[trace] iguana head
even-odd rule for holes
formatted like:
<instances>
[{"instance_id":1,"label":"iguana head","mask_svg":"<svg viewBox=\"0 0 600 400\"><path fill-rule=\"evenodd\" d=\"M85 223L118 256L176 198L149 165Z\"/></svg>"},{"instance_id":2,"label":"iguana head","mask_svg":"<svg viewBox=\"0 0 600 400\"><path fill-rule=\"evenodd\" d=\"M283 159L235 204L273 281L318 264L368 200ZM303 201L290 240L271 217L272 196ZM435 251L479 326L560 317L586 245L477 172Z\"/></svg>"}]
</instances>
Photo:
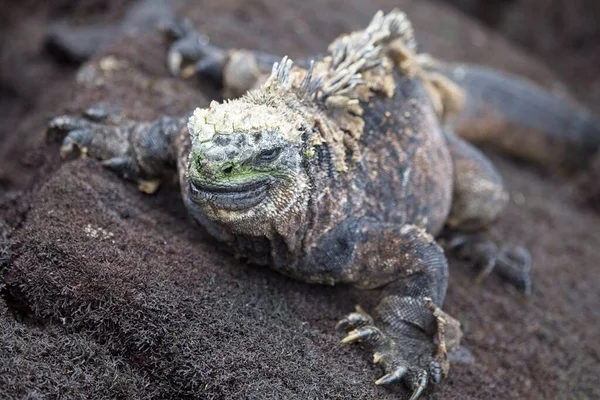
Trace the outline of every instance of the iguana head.
<instances>
[{"instance_id":1,"label":"iguana head","mask_svg":"<svg viewBox=\"0 0 600 400\"><path fill-rule=\"evenodd\" d=\"M303 117L284 104L257 102L250 95L242 98L220 104L214 101L208 109L196 109L188 123L192 144L187 174L191 200L200 207L203 213L214 222L226 224L239 233L261 234L278 223L278 219L289 218L289 212L299 213L308 189L308 180L303 165L306 149L306 131L311 128Z\"/></svg>"}]
</instances>

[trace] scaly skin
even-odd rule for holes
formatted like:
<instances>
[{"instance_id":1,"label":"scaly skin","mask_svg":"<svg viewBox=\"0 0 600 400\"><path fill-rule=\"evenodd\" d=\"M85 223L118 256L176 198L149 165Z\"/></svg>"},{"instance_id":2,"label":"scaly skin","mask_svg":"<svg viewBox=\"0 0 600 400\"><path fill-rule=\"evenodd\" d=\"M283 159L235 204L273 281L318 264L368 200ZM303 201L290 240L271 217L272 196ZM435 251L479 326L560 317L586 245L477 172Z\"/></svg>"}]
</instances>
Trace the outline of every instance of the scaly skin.
<instances>
[{"instance_id":1,"label":"scaly skin","mask_svg":"<svg viewBox=\"0 0 600 400\"><path fill-rule=\"evenodd\" d=\"M437 383L448 373L447 350L457 347L461 335L458 322L441 310L447 288L448 272L445 254L434 238L447 228L444 236L447 246L483 264L488 273L495 265L502 274L529 291L529 256L524 250L496 246L479 233L496 219L508 200L500 176L488 160L477 150L456 136L448 122L480 118L481 112L472 112L476 91L469 90L469 75L417 54L412 29L404 14L396 10L385 16L379 12L367 29L340 37L329 46L329 55L295 65L285 58L273 66L274 57L242 50L225 51L204 42L189 24L180 24L172 30L176 40L169 53L168 65L177 74L185 63L193 64L195 72L217 81L228 95L242 97L193 112L192 116L160 119L151 123L58 117L51 122L50 132L67 134L61 150L64 155L78 148L128 178L142 183L161 179L177 165L183 198L191 215L211 234L228 245L232 252L302 281L324 284L350 284L360 288L383 288L379 304L370 314L359 308L338 322L338 329L348 332L344 342L362 341L373 346L374 358L386 372L377 385L403 380L417 399L430 382ZM489 102L497 120L505 121L516 114L502 100ZM598 131L598 125L587 113L585 122L575 126ZM519 126L519 114L509 122ZM485 78L479 83L498 82Z\"/></svg>"}]
</instances>

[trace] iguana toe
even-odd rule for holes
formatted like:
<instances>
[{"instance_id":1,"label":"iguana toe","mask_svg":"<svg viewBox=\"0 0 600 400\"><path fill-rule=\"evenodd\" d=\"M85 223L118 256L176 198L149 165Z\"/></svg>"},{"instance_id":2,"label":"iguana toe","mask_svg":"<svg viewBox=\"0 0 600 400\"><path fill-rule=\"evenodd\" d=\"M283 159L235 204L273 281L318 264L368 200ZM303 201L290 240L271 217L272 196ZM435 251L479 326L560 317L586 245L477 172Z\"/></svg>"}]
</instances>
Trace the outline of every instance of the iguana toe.
<instances>
[{"instance_id":1,"label":"iguana toe","mask_svg":"<svg viewBox=\"0 0 600 400\"><path fill-rule=\"evenodd\" d=\"M508 280L527 295L531 294L532 284L531 276L532 262L531 255L528 250L520 246L514 247L503 246L499 251L495 268L499 275Z\"/></svg>"},{"instance_id":2,"label":"iguana toe","mask_svg":"<svg viewBox=\"0 0 600 400\"><path fill-rule=\"evenodd\" d=\"M351 329L355 329L366 325L373 324L373 319L358 306L356 308L356 312L351 313L339 321L336 325L336 331L347 331Z\"/></svg>"},{"instance_id":3,"label":"iguana toe","mask_svg":"<svg viewBox=\"0 0 600 400\"><path fill-rule=\"evenodd\" d=\"M376 342L380 340L383 336L380 330L373 326L366 326L361 328L355 329L349 332L348 332L347 336L342 339L342 343L365 342Z\"/></svg>"},{"instance_id":4,"label":"iguana toe","mask_svg":"<svg viewBox=\"0 0 600 400\"><path fill-rule=\"evenodd\" d=\"M93 138L91 134L88 130L81 129L77 129L70 132L64 139L60 148L60 155L63 160L68 158L77 151L79 151L79 155L83 157L87 156L88 147L91 142Z\"/></svg>"}]
</instances>

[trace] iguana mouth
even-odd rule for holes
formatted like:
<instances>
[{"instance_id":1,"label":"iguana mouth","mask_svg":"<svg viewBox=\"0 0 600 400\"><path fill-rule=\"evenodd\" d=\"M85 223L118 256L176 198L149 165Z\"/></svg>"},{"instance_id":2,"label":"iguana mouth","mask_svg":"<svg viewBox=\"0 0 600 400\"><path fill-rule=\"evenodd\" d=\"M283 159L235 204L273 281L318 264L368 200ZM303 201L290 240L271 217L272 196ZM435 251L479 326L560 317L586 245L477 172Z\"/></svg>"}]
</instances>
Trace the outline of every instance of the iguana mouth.
<instances>
[{"instance_id":1,"label":"iguana mouth","mask_svg":"<svg viewBox=\"0 0 600 400\"><path fill-rule=\"evenodd\" d=\"M190 190L196 199L202 202L205 202L217 208L232 211L238 211L250 208L259 204L267 197L269 179L262 179L249 182L231 184L227 186L210 184L190 180Z\"/></svg>"}]
</instances>

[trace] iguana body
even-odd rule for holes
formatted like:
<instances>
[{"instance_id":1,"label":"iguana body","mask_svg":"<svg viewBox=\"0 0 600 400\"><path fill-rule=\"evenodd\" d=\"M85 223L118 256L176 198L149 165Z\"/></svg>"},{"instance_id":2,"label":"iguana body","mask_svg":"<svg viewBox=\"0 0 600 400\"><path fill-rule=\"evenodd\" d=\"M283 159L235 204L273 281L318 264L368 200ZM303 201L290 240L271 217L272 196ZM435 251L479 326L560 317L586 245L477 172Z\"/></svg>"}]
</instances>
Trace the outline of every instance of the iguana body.
<instances>
[{"instance_id":1,"label":"iguana body","mask_svg":"<svg viewBox=\"0 0 600 400\"><path fill-rule=\"evenodd\" d=\"M379 304L370 314L360 309L341 320L337 327L348 332L345 342L362 341L374 346L374 358L386 370L378 385L404 379L416 399L430 382L439 382L447 372L446 349L457 345L461 334L456 321L441 310L447 288L448 270L444 252L435 240L445 226L452 229L450 244L493 267L495 261L500 272L528 289L528 255L521 250L498 248L489 241L475 241L463 232L482 231L495 220L508 200L498 173L482 154L454 134L449 123L453 119L465 125L485 114L519 126L519 115L501 112L508 107L485 109L470 97L468 68L447 66L417 55L411 25L402 12L394 11L389 14L378 13L367 29L342 36L332 43L327 56L294 65L285 58L274 65L272 56L244 51L224 51L202 43L194 30L182 24L169 56L169 66L177 72L184 58L196 62L196 70L207 73L224 86L227 94L243 96L220 104L215 102L184 117L165 117L150 123L81 119L60 116L50 124L53 131L68 132L61 150L65 155L78 147L128 178L144 182L161 179L175 167L179 173L183 197L191 216L235 254L306 282L328 284L346 283L361 288L383 287ZM580 145L587 150L598 146L600 127L592 117L580 111L579 131L563 140L566 147ZM465 112L456 114L464 100L462 91L453 81L467 88Z\"/></svg>"}]
</instances>

